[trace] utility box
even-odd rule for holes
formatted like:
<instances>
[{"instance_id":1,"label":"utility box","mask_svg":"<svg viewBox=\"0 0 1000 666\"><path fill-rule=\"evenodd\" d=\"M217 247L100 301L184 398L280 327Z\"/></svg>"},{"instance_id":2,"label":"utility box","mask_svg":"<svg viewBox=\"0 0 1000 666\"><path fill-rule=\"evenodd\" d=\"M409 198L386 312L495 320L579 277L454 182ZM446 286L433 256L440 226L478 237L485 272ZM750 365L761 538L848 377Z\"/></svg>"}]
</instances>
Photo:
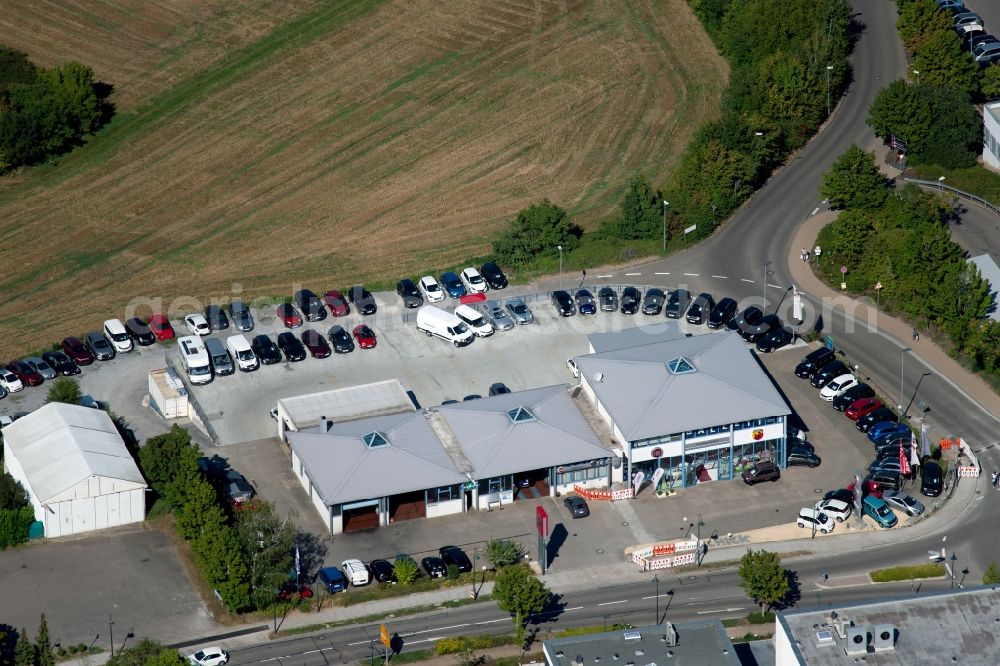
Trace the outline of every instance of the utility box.
<instances>
[{"instance_id":1,"label":"utility box","mask_svg":"<svg viewBox=\"0 0 1000 666\"><path fill-rule=\"evenodd\" d=\"M150 404L153 410L166 420L190 418L188 395L183 383L170 368L149 371L148 385Z\"/></svg>"}]
</instances>

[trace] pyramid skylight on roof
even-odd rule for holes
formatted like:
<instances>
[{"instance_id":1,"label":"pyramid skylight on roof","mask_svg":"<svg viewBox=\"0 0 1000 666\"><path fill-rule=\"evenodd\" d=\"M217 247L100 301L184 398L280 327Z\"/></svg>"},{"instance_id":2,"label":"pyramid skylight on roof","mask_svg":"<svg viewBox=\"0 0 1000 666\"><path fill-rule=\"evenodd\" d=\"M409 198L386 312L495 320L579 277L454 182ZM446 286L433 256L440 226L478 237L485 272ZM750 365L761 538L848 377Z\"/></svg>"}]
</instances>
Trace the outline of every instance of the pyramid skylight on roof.
<instances>
[{"instance_id":1,"label":"pyramid skylight on roof","mask_svg":"<svg viewBox=\"0 0 1000 666\"><path fill-rule=\"evenodd\" d=\"M365 435L361 438L369 449L390 445L388 441L379 431L374 431Z\"/></svg>"},{"instance_id":2,"label":"pyramid skylight on roof","mask_svg":"<svg viewBox=\"0 0 1000 666\"><path fill-rule=\"evenodd\" d=\"M517 423L537 420L532 412L523 406L519 406L508 411L507 414L512 422Z\"/></svg>"},{"instance_id":3,"label":"pyramid skylight on roof","mask_svg":"<svg viewBox=\"0 0 1000 666\"><path fill-rule=\"evenodd\" d=\"M678 357L667 362L666 365L667 369L674 375L693 373L697 371L691 362L683 357Z\"/></svg>"}]
</instances>

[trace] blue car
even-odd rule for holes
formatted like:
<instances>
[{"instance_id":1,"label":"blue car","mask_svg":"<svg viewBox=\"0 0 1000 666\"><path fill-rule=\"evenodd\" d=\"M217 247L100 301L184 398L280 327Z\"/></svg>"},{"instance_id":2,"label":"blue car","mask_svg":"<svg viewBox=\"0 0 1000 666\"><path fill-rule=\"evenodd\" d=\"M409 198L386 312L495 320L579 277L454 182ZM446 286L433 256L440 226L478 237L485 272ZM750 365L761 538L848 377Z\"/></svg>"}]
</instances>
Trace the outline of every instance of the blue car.
<instances>
[{"instance_id":1,"label":"blue car","mask_svg":"<svg viewBox=\"0 0 1000 666\"><path fill-rule=\"evenodd\" d=\"M883 434L887 434L891 431L897 431L901 425L905 428L901 423L888 421L879 423L872 427L867 434L870 441L874 443L878 441L882 436Z\"/></svg>"},{"instance_id":2,"label":"blue car","mask_svg":"<svg viewBox=\"0 0 1000 666\"><path fill-rule=\"evenodd\" d=\"M330 594L346 591L347 587L347 580L343 573L336 567L326 567L321 569L318 574L318 579L325 587Z\"/></svg>"},{"instance_id":3,"label":"blue car","mask_svg":"<svg viewBox=\"0 0 1000 666\"><path fill-rule=\"evenodd\" d=\"M895 442L901 439L909 442L912 432L905 424L899 423L893 423L895 427L885 428L881 429L878 436L873 439L869 437L876 447L882 446L890 442Z\"/></svg>"},{"instance_id":4,"label":"blue car","mask_svg":"<svg viewBox=\"0 0 1000 666\"><path fill-rule=\"evenodd\" d=\"M576 292L575 297L578 312L582 315L589 315L596 314L597 310L596 301L594 297L588 289L581 289Z\"/></svg>"},{"instance_id":5,"label":"blue car","mask_svg":"<svg viewBox=\"0 0 1000 666\"><path fill-rule=\"evenodd\" d=\"M459 277L455 272L449 271L444 273L441 277L440 283L451 298L456 299L466 295L466 290Z\"/></svg>"}]
</instances>

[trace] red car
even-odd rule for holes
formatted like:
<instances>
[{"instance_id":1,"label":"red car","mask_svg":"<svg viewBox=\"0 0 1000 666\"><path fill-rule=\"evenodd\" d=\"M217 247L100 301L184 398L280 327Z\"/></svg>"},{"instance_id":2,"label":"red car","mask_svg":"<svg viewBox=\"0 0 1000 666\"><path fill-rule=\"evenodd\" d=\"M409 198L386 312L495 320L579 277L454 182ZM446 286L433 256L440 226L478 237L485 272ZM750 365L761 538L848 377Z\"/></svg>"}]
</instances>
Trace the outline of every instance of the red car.
<instances>
[{"instance_id":1,"label":"red car","mask_svg":"<svg viewBox=\"0 0 1000 666\"><path fill-rule=\"evenodd\" d=\"M6 368L15 375L24 385L33 387L41 385L45 379L42 376L34 367L23 361L12 361Z\"/></svg>"},{"instance_id":2,"label":"red car","mask_svg":"<svg viewBox=\"0 0 1000 666\"><path fill-rule=\"evenodd\" d=\"M880 498L884 495L884 489L882 485L876 482L868 480L862 481L862 497L870 495ZM855 483L851 483L846 489L853 493L855 489Z\"/></svg>"},{"instance_id":3,"label":"red car","mask_svg":"<svg viewBox=\"0 0 1000 666\"><path fill-rule=\"evenodd\" d=\"M309 586L298 584L293 581L288 581L280 587L277 597L281 601L290 601L295 594L301 599L313 598L313 592Z\"/></svg>"},{"instance_id":4,"label":"red car","mask_svg":"<svg viewBox=\"0 0 1000 666\"><path fill-rule=\"evenodd\" d=\"M303 318L295 307L288 303L283 303L276 308L277 315L286 328L296 328L302 326L303 322Z\"/></svg>"},{"instance_id":5,"label":"red car","mask_svg":"<svg viewBox=\"0 0 1000 666\"><path fill-rule=\"evenodd\" d=\"M309 351L312 357L320 359L329 357L332 351L330 346L322 334L312 329L304 331L300 336L304 345Z\"/></svg>"},{"instance_id":6,"label":"red car","mask_svg":"<svg viewBox=\"0 0 1000 666\"><path fill-rule=\"evenodd\" d=\"M360 324L353 329L352 333L360 348L365 349L375 348L377 343L375 332L366 324Z\"/></svg>"},{"instance_id":7,"label":"red car","mask_svg":"<svg viewBox=\"0 0 1000 666\"><path fill-rule=\"evenodd\" d=\"M175 332L165 314L153 314L148 321L147 325L153 333L158 341L163 341L175 338Z\"/></svg>"},{"instance_id":8,"label":"red car","mask_svg":"<svg viewBox=\"0 0 1000 666\"><path fill-rule=\"evenodd\" d=\"M350 307L344 296L339 291L331 290L324 293L323 300L329 308L332 315L338 317L350 314Z\"/></svg>"},{"instance_id":9,"label":"red car","mask_svg":"<svg viewBox=\"0 0 1000 666\"><path fill-rule=\"evenodd\" d=\"M61 347L64 353L75 363L79 366L91 365L94 361L93 355L87 348L82 341L75 337L67 337L62 340Z\"/></svg>"},{"instance_id":10,"label":"red car","mask_svg":"<svg viewBox=\"0 0 1000 666\"><path fill-rule=\"evenodd\" d=\"M850 405L845 411L845 415L850 419L856 421L862 417L875 410L883 406L881 402L878 398L861 398Z\"/></svg>"}]
</instances>

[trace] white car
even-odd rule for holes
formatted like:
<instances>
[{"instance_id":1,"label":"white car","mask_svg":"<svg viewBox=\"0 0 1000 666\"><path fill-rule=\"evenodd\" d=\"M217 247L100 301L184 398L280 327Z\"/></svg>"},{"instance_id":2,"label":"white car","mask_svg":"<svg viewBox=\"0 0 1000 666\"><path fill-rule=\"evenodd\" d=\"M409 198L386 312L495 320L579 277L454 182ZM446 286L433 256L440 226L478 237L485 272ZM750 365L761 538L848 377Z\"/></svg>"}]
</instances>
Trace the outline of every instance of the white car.
<instances>
[{"instance_id":1,"label":"white car","mask_svg":"<svg viewBox=\"0 0 1000 666\"><path fill-rule=\"evenodd\" d=\"M219 647L209 647L202 649L187 657L188 661L194 666L222 666L228 662L229 658L228 653Z\"/></svg>"},{"instance_id":2,"label":"white car","mask_svg":"<svg viewBox=\"0 0 1000 666\"><path fill-rule=\"evenodd\" d=\"M828 533L833 531L835 523L833 519L825 513L812 508L802 508L797 518L796 523L800 528L805 528L814 529L822 533Z\"/></svg>"},{"instance_id":3,"label":"white car","mask_svg":"<svg viewBox=\"0 0 1000 666\"><path fill-rule=\"evenodd\" d=\"M568 358L566 361L567 368L570 370L574 378L580 378L580 372L579 368L575 362L574 358Z\"/></svg>"},{"instance_id":4,"label":"white car","mask_svg":"<svg viewBox=\"0 0 1000 666\"><path fill-rule=\"evenodd\" d=\"M20 379L10 371L4 368L0 368L0 383L7 391L12 393L23 390L24 386Z\"/></svg>"},{"instance_id":5,"label":"white car","mask_svg":"<svg viewBox=\"0 0 1000 666\"><path fill-rule=\"evenodd\" d=\"M192 335L205 336L211 334L211 329L204 315L200 314L191 314L184 318L185 323Z\"/></svg>"},{"instance_id":6,"label":"white car","mask_svg":"<svg viewBox=\"0 0 1000 666\"><path fill-rule=\"evenodd\" d=\"M363 586L369 584L370 580L369 572L363 561L356 559L350 559L342 562L342 571L352 586Z\"/></svg>"},{"instance_id":7,"label":"white car","mask_svg":"<svg viewBox=\"0 0 1000 666\"><path fill-rule=\"evenodd\" d=\"M485 293L488 289L488 285L485 280L476 268L472 267L467 267L460 273L460 278L469 293Z\"/></svg>"},{"instance_id":8,"label":"white car","mask_svg":"<svg viewBox=\"0 0 1000 666\"><path fill-rule=\"evenodd\" d=\"M419 279L418 288L428 303L433 303L445 301L445 293L435 278L431 276L425 276Z\"/></svg>"},{"instance_id":9,"label":"white car","mask_svg":"<svg viewBox=\"0 0 1000 666\"><path fill-rule=\"evenodd\" d=\"M117 353L127 353L133 351L133 343L126 330L122 322L118 319L109 319L104 322L103 331L105 335L111 342Z\"/></svg>"},{"instance_id":10,"label":"white car","mask_svg":"<svg viewBox=\"0 0 1000 666\"><path fill-rule=\"evenodd\" d=\"M859 383L857 379L853 374L848 373L837 376L821 389L820 394L821 398L826 401L832 401L851 387L855 386Z\"/></svg>"},{"instance_id":11,"label":"white car","mask_svg":"<svg viewBox=\"0 0 1000 666\"><path fill-rule=\"evenodd\" d=\"M815 506L815 510L824 513L833 518L838 522L842 522L850 517L853 511L850 505L841 500L831 499L818 501Z\"/></svg>"}]
</instances>

